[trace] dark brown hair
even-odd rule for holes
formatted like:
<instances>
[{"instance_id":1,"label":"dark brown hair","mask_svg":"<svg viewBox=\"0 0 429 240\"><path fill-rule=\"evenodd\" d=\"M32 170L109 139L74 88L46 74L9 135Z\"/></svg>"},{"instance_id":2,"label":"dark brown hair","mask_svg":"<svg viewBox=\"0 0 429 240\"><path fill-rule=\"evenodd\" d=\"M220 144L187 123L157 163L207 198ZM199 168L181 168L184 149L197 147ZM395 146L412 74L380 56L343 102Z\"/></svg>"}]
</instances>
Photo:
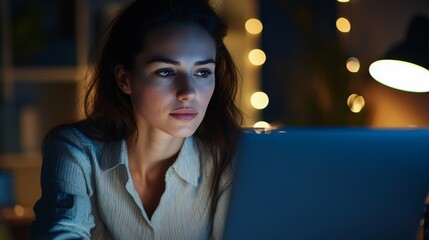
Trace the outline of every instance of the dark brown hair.
<instances>
[{"instance_id":1,"label":"dark brown hair","mask_svg":"<svg viewBox=\"0 0 429 240\"><path fill-rule=\"evenodd\" d=\"M214 165L211 194L211 208L213 213L221 175L232 160L242 118L241 113L234 102L237 90L237 73L235 65L223 41L227 31L227 26L214 11L207 0L139 0L133 2L122 10L112 23L104 37L104 44L95 66L94 71L85 100L85 111L87 118L92 124L82 125L81 129L91 137L106 141L118 139L128 139L136 137L137 128L129 95L123 93L117 85L114 72L115 66L120 64L132 71L135 57L144 49L143 40L147 33L154 27L174 21L185 21L197 23L205 29L215 41L217 50L215 74L216 78L215 89L204 118L194 135L198 142L200 147L211 154Z\"/></svg>"}]
</instances>

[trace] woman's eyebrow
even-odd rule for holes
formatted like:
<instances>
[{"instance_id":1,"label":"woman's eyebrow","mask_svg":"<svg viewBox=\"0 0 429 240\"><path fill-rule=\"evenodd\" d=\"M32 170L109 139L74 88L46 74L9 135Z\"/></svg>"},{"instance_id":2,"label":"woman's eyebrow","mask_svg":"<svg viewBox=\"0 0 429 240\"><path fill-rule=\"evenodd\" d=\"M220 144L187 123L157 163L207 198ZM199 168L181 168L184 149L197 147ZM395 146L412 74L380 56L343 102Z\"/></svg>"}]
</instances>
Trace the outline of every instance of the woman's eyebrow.
<instances>
[{"instance_id":1,"label":"woman's eyebrow","mask_svg":"<svg viewBox=\"0 0 429 240\"><path fill-rule=\"evenodd\" d=\"M215 61L212 59L205 59L207 60L198 61L194 64L196 65L200 65L211 64L209 63L215 64Z\"/></svg>"},{"instance_id":2,"label":"woman's eyebrow","mask_svg":"<svg viewBox=\"0 0 429 240\"><path fill-rule=\"evenodd\" d=\"M170 64L176 65L180 65L180 62L169 58L163 57L152 57L154 58L150 58L146 63L147 64L155 63L158 62ZM209 63L215 64L215 63L214 59L210 58L208 59L195 62L195 65L200 65L211 64Z\"/></svg>"},{"instance_id":3,"label":"woman's eyebrow","mask_svg":"<svg viewBox=\"0 0 429 240\"><path fill-rule=\"evenodd\" d=\"M166 63L176 65L180 65L180 63L181 62L177 61L164 57L154 57L150 59L147 62L147 64L149 64L157 62Z\"/></svg>"}]
</instances>

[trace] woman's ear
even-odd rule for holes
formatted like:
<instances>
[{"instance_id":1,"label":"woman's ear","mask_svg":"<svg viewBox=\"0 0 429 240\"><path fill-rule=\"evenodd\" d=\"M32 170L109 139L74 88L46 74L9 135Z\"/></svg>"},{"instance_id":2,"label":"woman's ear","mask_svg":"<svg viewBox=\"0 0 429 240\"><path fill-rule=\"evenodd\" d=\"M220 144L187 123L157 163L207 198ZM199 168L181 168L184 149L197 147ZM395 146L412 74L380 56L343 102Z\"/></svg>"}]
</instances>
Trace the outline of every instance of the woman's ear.
<instances>
[{"instance_id":1,"label":"woman's ear","mask_svg":"<svg viewBox=\"0 0 429 240\"><path fill-rule=\"evenodd\" d=\"M117 65L115 68L115 76L118 87L126 94L131 94L132 90L131 89L131 83L129 73L125 68L123 65Z\"/></svg>"}]
</instances>

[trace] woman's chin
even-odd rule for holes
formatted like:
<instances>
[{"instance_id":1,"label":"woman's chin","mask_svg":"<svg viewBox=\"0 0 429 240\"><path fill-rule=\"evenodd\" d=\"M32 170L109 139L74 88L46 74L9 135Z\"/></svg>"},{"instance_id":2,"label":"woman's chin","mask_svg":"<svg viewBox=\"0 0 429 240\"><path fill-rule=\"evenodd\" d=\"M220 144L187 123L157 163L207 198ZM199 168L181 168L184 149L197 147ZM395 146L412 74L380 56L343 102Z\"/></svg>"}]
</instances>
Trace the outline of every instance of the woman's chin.
<instances>
[{"instance_id":1,"label":"woman's chin","mask_svg":"<svg viewBox=\"0 0 429 240\"><path fill-rule=\"evenodd\" d=\"M197 128L179 128L181 129L176 129L168 131L166 133L174 137L179 137L183 138L191 136L194 134Z\"/></svg>"}]
</instances>

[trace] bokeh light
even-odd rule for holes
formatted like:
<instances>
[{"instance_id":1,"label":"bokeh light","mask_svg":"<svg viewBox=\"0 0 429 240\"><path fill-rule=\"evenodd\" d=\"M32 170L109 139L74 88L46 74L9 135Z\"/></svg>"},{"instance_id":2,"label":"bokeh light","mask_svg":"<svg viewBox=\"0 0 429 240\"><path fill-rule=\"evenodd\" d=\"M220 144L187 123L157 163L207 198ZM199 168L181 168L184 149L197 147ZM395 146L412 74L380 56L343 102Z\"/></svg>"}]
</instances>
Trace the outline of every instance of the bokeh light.
<instances>
[{"instance_id":1,"label":"bokeh light","mask_svg":"<svg viewBox=\"0 0 429 240\"><path fill-rule=\"evenodd\" d=\"M354 57L350 57L347 61L346 66L349 71L353 73L355 73L359 71L360 67L360 63L358 59Z\"/></svg>"},{"instance_id":2,"label":"bokeh light","mask_svg":"<svg viewBox=\"0 0 429 240\"><path fill-rule=\"evenodd\" d=\"M251 103L252 106L257 109L263 109L267 107L269 102L269 98L267 94L259 91L252 94L250 99Z\"/></svg>"},{"instance_id":3,"label":"bokeh light","mask_svg":"<svg viewBox=\"0 0 429 240\"><path fill-rule=\"evenodd\" d=\"M266 60L266 56L264 52L262 50L258 49L254 49L249 52L248 57L249 61L254 65L258 65L257 66L264 64Z\"/></svg>"},{"instance_id":4,"label":"bokeh light","mask_svg":"<svg viewBox=\"0 0 429 240\"><path fill-rule=\"evenodd\" d=\"M263 25L262 25L261 21L255 18L250 18L252 19L247 20L245 24L245 27L246 31L252 34L257 34L261 33L263 29Z\"/></svg>"},{"instance_id":5,"label":"bokeh light","mask_svg":"<svg viewBox=\"0 0 429 240\"><path fill-rule=\"evenodd\" d=\"M270 124L264 121L259 121L255 123L253 127L254 128L259 128L268 129L270 128Z\"/></svg>"},{"instance_id":6,"label":"bokeh light","mask_svg":"<svg viewBox=\"0 0 429 240\"><path fill-rule=\"evenodd\" d=\"M20 217L24 216L25 212L25 210L23 206L19 205L15 205L14 210L15 215Z\"/></svg>"},{"instance_id":7,"label":"bokeh light","mask_svg":"<svg viewBox=\"0 0 429 240\"><path fill-rule=\"evenodd\" d=\"M350 32L351 28L351 24L350 24L349 20L343 17L341 17L337 19L336 24L337 29L341 32L345 33Z\"/></svg>"},{"instance_id":8,"label":"bokeh light","mask_svg":"<svg viewBox=\"0 0 429 240\"><path fill-rule=\"evenodd\" d=\"M359 113L363 108L365 105L365 101L363 97L357 94L351 94L347 100L347 104L350 110L351 111L355 113Z\"/></svg>"}]
</instances>

